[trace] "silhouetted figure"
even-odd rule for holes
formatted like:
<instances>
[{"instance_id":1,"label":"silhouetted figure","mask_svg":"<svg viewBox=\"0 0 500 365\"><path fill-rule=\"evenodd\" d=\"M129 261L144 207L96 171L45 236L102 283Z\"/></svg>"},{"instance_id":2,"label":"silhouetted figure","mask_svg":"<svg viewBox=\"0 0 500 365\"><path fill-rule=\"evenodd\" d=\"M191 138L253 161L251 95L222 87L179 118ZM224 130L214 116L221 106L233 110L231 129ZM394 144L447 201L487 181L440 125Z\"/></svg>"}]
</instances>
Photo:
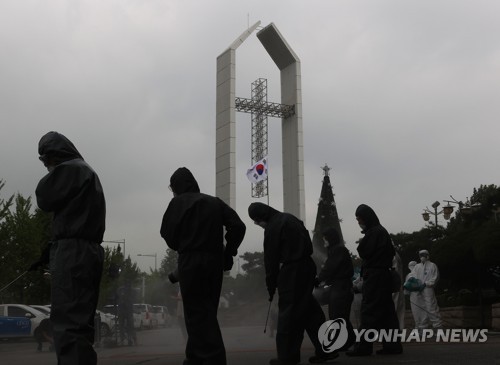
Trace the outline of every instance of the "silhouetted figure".
<instances>
[{"instance_id":1,"label":"silhouetted figure","mask_svg":"<svg viewBox=\"0 0 500 365\"><path fill-rule=\"evenodd\" d=\"M126 281L124 285L119 288L118 297L118 315L120 335L121 342L123 343L126 338L127 342L127 345L131 346L137 343L137 339L134 326L134 320L133 315L134 311L133 307L134 295L130 282Z\"/></svg>"},{"instance_id":2,"label":"silhouetted figure","mask_svg":"<svg viewBox=\"0 0 500 365\"><path fill-rule=\"evenodd\" d=\"M51 246L46 252L50 251L51 293L51 311L50 318L52 323L54 343L59 365L97 364L97 356L93 348L94 336L94 318L97 304L104 257L101 245L105 228L105 201L103 191L97 174L84 160L71 141L58 132L49 132L41 138L38 149L41 160L50 172L39 181L36 191L38 207L43 211L53 213Z\"/></svg>"},{"instance_id":3,"label":"silhouetted figure","mask_svg":"<svg viewBox=\"0 0 500 365\"><path fill-rule=\"evenodd\" d=\"M350 318L351 305L354 297L352 279L354 272L352 261L348 250L342 241L340 236L335 228L331 228L323 232L323 237L327 250L327 258L318 276L318 281L329 285L328 310L330 320L341 318L345 320L347 329L349 336L346 344L340 351L347 349L355 342L355 336Z\"/></svg>"},{"instance_id":4,"label":"silhouetted figure","mask_svg":"<svg viewBox=\"0 0 500 365\"><path fill-rule=\"evenodd\" d=\"M264 259L266 275L266 284L271 302L277 288L279 294L276 342L278 358L270 361L271 365L299 364L300 360L300 351L305 329L315 348L316 354L308 360L313 363L323 362L328 359L338 357L337 353L331 355L324 352L318 338L318 330L325 321L325 316L320 306L312 294L316 275L316 266L311 257L313 251L310 236L302 221L290 214L280 212L269 206L262 203L251 203L248 209L249 216L256 224L264 228Z\"/></svg>"},{"instance_id":5,"label":"silhouetted figure","mask_svg":"<svg viewBox=\"0 0 500 365\"><path fill-rule=\"evenodd\" d=\"M199 186L191 172L187 168L183 167L176 170L170 179L170 187L174 195L163 217L161 228L161 234L170 248L178 252L178 277L183 301L185 320L188 337L184 364L226 365L226 357L224 345L217 318L217 312L223 276L223 272L231 269L238 248L244 237L246 227L235 211L220 199L200 192ZM224 236L227 245L224 247Z\"/></svg>"},{"instance_id":6,"label":"silhouetted figure","mask_svg":"<svg viewBox=\"0 0 500 365\"><path fill-rule=\"evenodd\" d=\"M54 344L53 337L52 325L49 319L43 319L40 323L36 330L34 334L35 339L37 342L37 351L41 352L43 349L43 342L49 342L49 351L54 351L53 342Z\"/></svg>"},{"instance_id":7,"label":"silhouetted figure","mask_svg":"<svg viewBox=\"0 0 500 365\"><path fill-rule=\"evenodd\" d=\"M363 281L362 288L361 321L360 329L373 329L377 330L386 329L399 330L399 324L392 298L392 276L391 272L392 262L395 253L389 233L380 223L378 218L373 209L363 204L356 209L356 218L365 236L360 240L357 250L362 261L361 275ZM373 350L373 343L365 341L363 335L360 342L355 345L353 350L345 353L350 356L364 356L371 355ZM394 342L387 342L383 341L383 349L377 351L377 354L397 354L402 353L402 347L400 341Z\"/></svg>"}]
</instances>

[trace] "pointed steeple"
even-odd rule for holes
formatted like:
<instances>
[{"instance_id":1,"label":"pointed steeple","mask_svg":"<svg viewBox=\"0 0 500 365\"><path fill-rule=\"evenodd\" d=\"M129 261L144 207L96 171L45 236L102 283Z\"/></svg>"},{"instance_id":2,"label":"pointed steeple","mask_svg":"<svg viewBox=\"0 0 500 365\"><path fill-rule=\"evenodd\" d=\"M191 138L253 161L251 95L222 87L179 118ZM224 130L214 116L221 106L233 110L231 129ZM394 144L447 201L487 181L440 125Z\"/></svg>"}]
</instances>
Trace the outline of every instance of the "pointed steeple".
<instances>
[{"instance_id":1,"label":"pointed steeple","mask_svg":"<svg viewBox=\"0 0 500 365\"><path fill-rule=\"evenodd\" d=\"M318 204L318 210L313 235L313 258L318 269L319 269L326 259L327 255L327 251L322 238L322 232L329 228L335 228L338 232L342 241L343 241L343 237L340 225L340 221L338 214L333 192L333 188L330 179L330 172L331 170L326 163L322 169L324 174L321 192Z\"/></svg>"}]
</instances>

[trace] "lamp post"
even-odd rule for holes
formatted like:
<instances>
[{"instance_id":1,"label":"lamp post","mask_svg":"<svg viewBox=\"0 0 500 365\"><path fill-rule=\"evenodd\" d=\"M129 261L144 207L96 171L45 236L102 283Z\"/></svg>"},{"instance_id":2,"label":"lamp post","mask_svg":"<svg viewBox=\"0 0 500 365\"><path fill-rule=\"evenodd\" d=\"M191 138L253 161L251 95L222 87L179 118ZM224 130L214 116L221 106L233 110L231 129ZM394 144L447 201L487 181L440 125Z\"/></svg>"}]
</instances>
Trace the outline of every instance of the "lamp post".
<instances>
[{"instance_id":1,"label":"lamp post","mask_svg":"<svg viewBox=\"0 0 500 365\"><path fill-rule=\"evenodd\" d=\"M425 210L424 208L424 213L422 213L422 216L425 222L429 221L430 217L430 215L433 215L435 218L435 225L437 228L438 224L438 215L443 213L443 210L439 212L438 213L437 209L440 204L438 201L435 201L432 205L433 209L434 207L434 212L432 212L427 206Z\"/></svg>"},{"instance_id":2,"label":"lamp post","mask_svg":"<svg viewBox=\"0 0 500 365\"><path fill-rule=\"evenodd\" d=\"M154 257L155 259L155 271L157 271L157 253L153 253L155 254L139 254L136 256L149 257Z\"/></svg>"},{"instance_id":3,"label":"lamp post","mask_svg":"<svg viewBox=\"0 0 500 365\"><path fill-rule=\"evenodd\" d=\"M452 195L450 195L451 201L447 200L443 201L449 204L445 208L444 206L443 210L448 216L447 218L445 214L445 219L449 219L450 216L453 211L454 207L450 204L453 204L458 205L460 213L463 213L464 215L468 215L473 212L477 210L481 207L481 203L473 203L467 196L465 204L461 201L457 201Z\"/></svg>"},{"instance_id":4,"label":"lamp post","mask_svg":"<svg viewBox=\"0 0 500 365\"><path fill-rule=\"evenodd\" d=\"M454 210L453 204L458 206L460 212L466 215L470 214L471 212L475 211L481 207L481 203L473 203L467 198L465 204L461 201L457 201L451 194L450 197L453 200L442 200L447 203L439 213L436 208L441 204L437 201L432 204L432 206L434 209L434 213L426 207L426 208L422 214L424 221L429 221L431 215L435 215L435 223L437 227L437 216L442 213L445 220L449 220Z\"/></svg>"},{"instance_id":5,"label":"lamp post","mask_svg":"<svg viewBox=\"0 0 500 365\"><path fill-rule=\"evenodd\" d=\"M126 258L125 241L125 239L122 239L118 240L104 240L101 242L108 243L117 243L120 248L120 244L123 244L123 254L124 258Z\"/></svg>"}]
</instances>

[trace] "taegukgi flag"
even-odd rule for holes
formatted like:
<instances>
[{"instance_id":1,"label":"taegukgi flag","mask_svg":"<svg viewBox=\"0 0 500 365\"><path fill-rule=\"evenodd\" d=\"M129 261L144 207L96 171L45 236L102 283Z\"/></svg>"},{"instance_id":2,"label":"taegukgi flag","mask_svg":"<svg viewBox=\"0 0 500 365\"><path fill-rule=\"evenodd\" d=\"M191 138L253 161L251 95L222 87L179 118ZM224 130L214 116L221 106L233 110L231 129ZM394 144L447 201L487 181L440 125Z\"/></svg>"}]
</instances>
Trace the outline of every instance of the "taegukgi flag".
<instances>
[{"instance_id":1,"label":"taegukgi flag","mask_svg":"<svg viewBox=\"0 0 500 365\"><path fill-rule=\"evenodd\" d=\"M262 159L254 164L250 169L248 169L246 174L248 179L251 183L257 183L266 179L268 174L267 156Z\"/></svg>"}]
</instances>

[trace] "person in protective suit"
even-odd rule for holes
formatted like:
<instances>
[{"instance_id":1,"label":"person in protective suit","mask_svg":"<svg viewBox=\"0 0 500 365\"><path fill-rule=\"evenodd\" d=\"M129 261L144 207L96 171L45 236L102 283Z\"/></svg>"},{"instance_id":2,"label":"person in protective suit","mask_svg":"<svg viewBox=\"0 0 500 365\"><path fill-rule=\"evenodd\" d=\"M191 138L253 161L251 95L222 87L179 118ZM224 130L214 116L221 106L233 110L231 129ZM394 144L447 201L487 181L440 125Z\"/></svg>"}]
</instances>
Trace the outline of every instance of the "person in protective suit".
<instances>
[{"instance_id":1,"label":"person in protective suit","mask_svg":"<svg viewBox=\"0 0 500 365\"><path fill-rule=\"evenodd\" d=\"M417 263L416 261L410 261L408 264L408 268L410 271L405 279L405 294L409 295L409 299L411 308L412 315L415 323L415 328L420 330L421 329L427 328L428 318L427 313L422 309L425 309L425 304L421 292L423 290L424 286L422 282L416 278L415 270L414 269Z\"/></svg>"},{"instance_id":2,"label":"person in protective suit","mask_svg":"<svg viewBox=\"0 0 500 365\"><path fill-rule=\"evenodd\" d=\"M392 298L392 277L391 272L392 262L395 252L390 236L386 229L381 225L377 216L371 207L361 203L354 214L365 236L360 240L357 250L362 261L361 274L363 281L361 311L361 324L360 329L373 329L377 330L386 329L399 330L399 323ZM347 352L347 356L364 356L371 355L373 351L373 342L366 342L362 335L360 340L353 349ZM402 346L400 340L393 342L384 341L382 349L376 352L381 355L396 354L402 353Z\"/></svg>"},{"instance_id":3,"label":"person in protective suit","mask_svg":"<svg viewBox=\"0 0 500 365\"><path fill-rule=\"evenodd\" d=\"M320 363L337 357L338 353L328 354L324 352L318 338L318 330L325 321L325 316L320 306L312 294L315 282L316 272L316 266L311 257L313 251L312 244L309 234L302 221L290 214L280 212L269 206L262 203L251 203L247 211L254 223L264 228L264 260L266 276L266 284L269 295L269 301L272 301L277 288L279 294L278 309L278 319L276 335L277 359L271 359L270 365L294 365L300 363L300 351L305 329L315 348L315 355L308 360L312 363Z\"/></svg>"},{"instance_id":4,"label":"person in protective suit","mask_svg":"<svg viewBox=\"0 0 500 365\"><path fill-rule=\"evenodd\" d=\"M424 305L417 309L419 313L419 318L427 318L431 323L433 328L442 328L442 323L439 308L435 294L434 288L439 279L439 271L437 265L429 260L429 252L426 250L419 250L419 256L421 262L415 265L414 270L415 277L423 283L423 288L420 293L421 297L420 303ZM426 321L420 323L419 328L421 330L428 327Z\"/></svg>"},{"instance_id":5,"label":"person in protective suit","mask_svg":"<svg viewBox=\"0 0 500 365\"><path fill-rule=\"evenodd\" d=\"M318 282L329 285L328 312L330 320L340 318L345 320L348 333L348 339L345 345L340 350L348 349L355 341L355 336L350 319L351 305L354 297L352 279L354 275L354 269L349 251L341 240L338 231L334 228L328 228L323 234L323 239L327 248L328 257L322 267L317 279Z\"/></svg>"},{"instance_id":6,"label":"person in protective suit","mask_svg":"<svg viewBox=\"0 0 500 365\"><path fill-rule=\"evenodd\" d=\"M223 271L229 271L233 264L233 257L237 255L237 250L244 237L246 228L236 212L220 199L200 192L198 184L191 172L187 168L183 167L176 170L170 178L170 188L174 195L163 217L160 233L170 248L178 252L178 278L183 301L185 322L188 336L185 352L186 356L185 365L226 365L225 349L217 318L217 312L223 277ZM224 237L227 243L224 247Z\"/></svg>"},{"instance_id":7,"label":"person in protective suit","mask_svg":"<svg viewBox=\"0 0 500 365\"><path fill-rule=\"evenodd\" d=\"M42 137L38 145L39 158L50 171L39 181L36 191L37 204L41 210L53 213L52 228L52 241L42 254L41 259L33 264L29 270L34 270L49 260L51 277L51 310L50 319L52 323L54 344L59 365L97 364L97 355L93 348L94 336L94 318L98 300L104 255L101 245L105 228L105 200L102 187L97 174L85 161L71 141L58 132L49 132Z\"/></svg>"},{"instance_id":8,"label":"person in protective suit","mask_svg":"<svg viewBox=\"0 0 500 365\"><path fill-rule=\"evenodd\" d=\"M134 300L134 294L130 280L127 279L122 287L118 288L118 310L119 330L120 334L121 344L124 344L124 340L127 339L127 346L137 345L137 338L134 326L134 320L133 316L134 312L133 304Z\"/></svg>"}]
</instances>

